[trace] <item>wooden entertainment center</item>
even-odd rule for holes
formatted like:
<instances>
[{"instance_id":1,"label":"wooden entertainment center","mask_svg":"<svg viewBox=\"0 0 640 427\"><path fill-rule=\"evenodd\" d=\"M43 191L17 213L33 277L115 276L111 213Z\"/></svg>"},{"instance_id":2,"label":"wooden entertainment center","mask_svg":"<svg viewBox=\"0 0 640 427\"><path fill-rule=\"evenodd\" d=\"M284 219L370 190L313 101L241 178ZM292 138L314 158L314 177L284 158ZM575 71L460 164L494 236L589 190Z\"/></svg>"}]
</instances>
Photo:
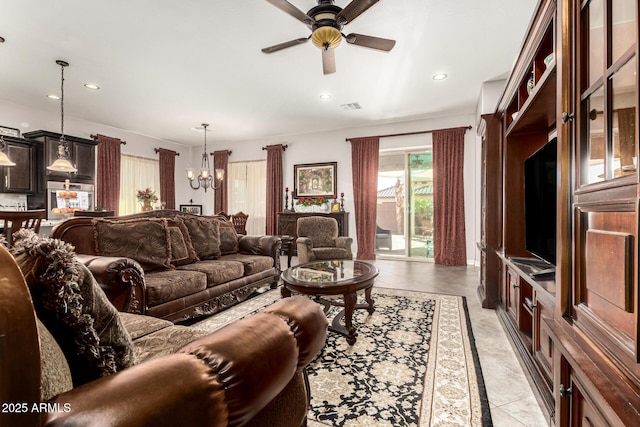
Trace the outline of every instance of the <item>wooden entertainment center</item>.
<instances>
[{"instance_id":1,"label":"wooden entertainment center","mask_svg":"<svg viewBox=\"0 0 640 427\"><path fill-rule=\"evenodd\" d=\"M483 115L478 131L482 139L481 243L481 275L478 294L484 308L495 308L554 426L640 426L640 316L638 278L639 189L637 168L638 146L638 0L540 0L518 57L494 113ZM527 250L525 203L525 161L557 137L555 236L555 276L539 276L535 274L550 267Z\"/></svg>"}]
</instances>

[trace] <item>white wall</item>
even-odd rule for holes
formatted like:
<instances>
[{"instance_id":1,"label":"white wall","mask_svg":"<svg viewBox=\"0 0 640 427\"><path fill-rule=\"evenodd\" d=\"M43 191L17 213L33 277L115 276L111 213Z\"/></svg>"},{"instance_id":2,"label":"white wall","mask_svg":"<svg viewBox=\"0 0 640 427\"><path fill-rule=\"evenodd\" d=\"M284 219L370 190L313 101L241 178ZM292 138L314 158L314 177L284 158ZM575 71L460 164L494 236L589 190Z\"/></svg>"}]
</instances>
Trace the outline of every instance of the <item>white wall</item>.
<instances>
[{"instance_id":1,"label":"white wall","mask_svg":"<svg viewBox=\"0 0 640 427\"><path fill-rule=\"evenodd\" d=\"M295 164L326 162L337 162L337 192L345 192L345 210L353 212L353 191L351 171L351 147L346 138L402 133L474 125L474 114L464 115L370 126L306 134L247 141L236 143L217 143L208 145L208 151L227 149L232 150L230 162L261 160L266 159L266 152L262 147L273 144L285 144L289 146L283 154L284 186L293 189L293 168ZM122 147L122 153L157 159L154 148L164 148L174 150L181 154L176 159L176 205L189 203L202 204L204 214L213 214L213 191L191 190L186 178L185 169L189 163L197 168L200 163L203 146L191 147L83 120L65 117L65 134L86 138L97 133L126 140L127 144ZM476 217L480 214L477 201L478 176L475 127L465 133L465 207L467 258L472 265L478 261L475 248L478 234ZM0 124L20 129L24 132L41 129L59 132L60 125L58 112L35 110L0 100ZM417 136L381 139L381 149L425 146L431 144L431 134ZM351 213L349 227L351 236L355 236L355 219ZM21 125L28 122L28 127Z\"/></svg>"}]
</instances>

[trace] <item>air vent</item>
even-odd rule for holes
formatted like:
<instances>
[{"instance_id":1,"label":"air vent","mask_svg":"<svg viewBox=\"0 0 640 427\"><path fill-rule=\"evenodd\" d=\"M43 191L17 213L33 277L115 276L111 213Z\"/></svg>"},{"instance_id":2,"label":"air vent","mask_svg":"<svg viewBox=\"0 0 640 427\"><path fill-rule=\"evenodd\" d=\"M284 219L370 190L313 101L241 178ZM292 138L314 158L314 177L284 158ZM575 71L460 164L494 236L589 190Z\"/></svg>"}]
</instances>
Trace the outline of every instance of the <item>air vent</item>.
<instances>
[{"instance_id":1,"label":"air vent","mask_svg":"<svg viewBox=\"0 0 640 427\"><path fill-rule=\"evenodd\" d=\"M345 110L350 111L363 109L359 103L355 102L355 103L342 104L341 107Z\"/></svg>"}]
</instances>

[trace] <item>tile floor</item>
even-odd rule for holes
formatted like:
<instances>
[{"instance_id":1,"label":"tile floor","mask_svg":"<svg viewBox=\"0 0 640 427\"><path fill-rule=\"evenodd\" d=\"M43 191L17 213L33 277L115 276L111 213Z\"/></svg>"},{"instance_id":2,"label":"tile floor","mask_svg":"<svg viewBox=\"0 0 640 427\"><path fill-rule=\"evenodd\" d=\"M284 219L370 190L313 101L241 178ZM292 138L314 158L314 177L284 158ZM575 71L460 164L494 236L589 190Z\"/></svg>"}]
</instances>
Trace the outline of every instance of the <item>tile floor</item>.
<instances>
[{"instance_id":1,"label":"tile floor","mask_svg":"<svg viewBox=\"0 0 640 427\"><path fill-rule=\"evenodd\" d=\"M423 262L378 259L375 263L381 272L374 286L419 291L461 295L466 297L491 411L494 427L543 427L551 425L543 412L516 355L494 310L482 309L476 292L479 282L479 269L475 267L449 267Z\"/></svg>"}]
</instances>

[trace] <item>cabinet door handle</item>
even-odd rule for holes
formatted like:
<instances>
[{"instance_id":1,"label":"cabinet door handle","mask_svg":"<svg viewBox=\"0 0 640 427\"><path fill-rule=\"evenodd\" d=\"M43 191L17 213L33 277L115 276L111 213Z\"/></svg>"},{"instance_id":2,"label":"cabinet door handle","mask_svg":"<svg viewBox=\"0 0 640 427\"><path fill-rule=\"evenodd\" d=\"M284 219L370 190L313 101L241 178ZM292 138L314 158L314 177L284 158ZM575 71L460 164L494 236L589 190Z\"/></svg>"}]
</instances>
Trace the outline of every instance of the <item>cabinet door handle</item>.
<instances>
[{"instance_id":1,"label":"cabinet door handle","mask_svg":"<svg viewBox=\"0 0 640 427\"><path fill-rule=\"evenodd\" d=\"M559 392L562 398L569 396L570 394L571 396L572 391L571 387L567 389L563 384L560 384L559 388Z\"/></svg>"},{"instance_id":2,"label":"cabinet door handle","mask_svg":"<svg viewBox=\"0 0 640 427\"><path fill-rule=\"evenodd\" d=\"M515 283L513 283L512 286L514 289L519 287L519 285Z\"/></svg>"},{"instance_id":3,"label":"cabinet door handle","mask_svg":"<svg viewBox=\"0 0 640 427\"><path fill-rule=\"evenodd\" d=\"M575 114L571 113L563 112L561 117L562 123L566 123L573 120L575 118Z\"/></svg>"},{"instance_id":4,"label":"cabinet door handle","mask_svg":"<svg viewBox=\"0 0 640 427\"><path fill-rule=\"evenodd\" d=\"M5 175L5 188L8 188L9 186L9 176L7 175Z\"/></svg>"}]
</instances>

